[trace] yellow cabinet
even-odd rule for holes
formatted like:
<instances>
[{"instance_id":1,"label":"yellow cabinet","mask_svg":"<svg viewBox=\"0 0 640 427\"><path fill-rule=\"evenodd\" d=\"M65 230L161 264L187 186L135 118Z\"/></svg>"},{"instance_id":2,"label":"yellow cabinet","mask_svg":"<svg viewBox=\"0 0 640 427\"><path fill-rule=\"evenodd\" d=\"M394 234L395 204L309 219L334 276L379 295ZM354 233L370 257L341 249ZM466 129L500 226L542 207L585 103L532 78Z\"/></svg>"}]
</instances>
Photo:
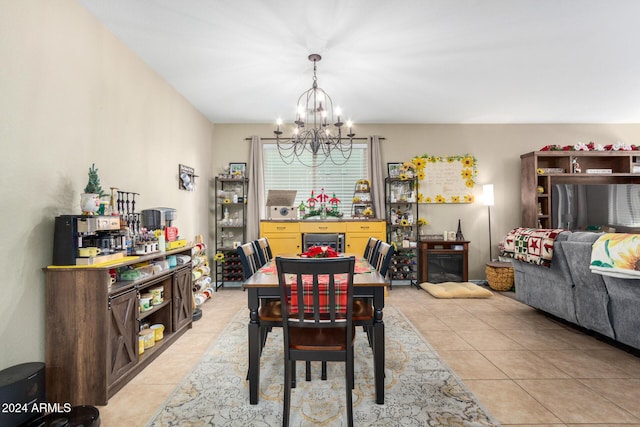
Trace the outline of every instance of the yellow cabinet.
<instances>
[{"instance_id":1,"label":"yellow cabinet","mask_svg":"<svg viewBox=\"0 0 640 427\"><path fill-rule=\"evenodd\" d=\"M267 237L274 257L277 255L289 255L301 253L301 243L300 224L297 222L272 222L262 221L260 228L260 237Z\"/></svg>"},{"instance_id":2,"label":"yellow cabinet","mask_svg":"<svg viewBox=\"0 0 640 427\"><path fill-rule=\"evenodd\" d=\"M386 238L386 223L383 221L374 222L369 220L365 222L350 222L346 223L345 250L346 253L361 255L363 254L367 243L370 237L374 237L385 242Z\"/></svg>"},{"instance_id":3,"label":"yellow cabinet","mask_svg":"<svg viewBox=\"0 0 640 427\"><path fill-rule=\"evenodd\" d=\"M369 237L375 237L381 240L386 240L386 223L382 221L372 221L367 221L261 221L260 236L268 239L274 256L297 254L302 252L302 236L306 233L337 233L345 235L345 245L344 249L346 253L359 255L363 254Z\"/></svg>"},{"instance_id":4,"label":"yellow cabinet","mask_svg":"<svg viewBox=\"0 0 640 427\"><path fill-rule=\"evenodd\" d=\"M300 222L300 232L304 234L305 233L345 233L346 229L346 223L342 222Z\"/></svg>"}]
</instances>

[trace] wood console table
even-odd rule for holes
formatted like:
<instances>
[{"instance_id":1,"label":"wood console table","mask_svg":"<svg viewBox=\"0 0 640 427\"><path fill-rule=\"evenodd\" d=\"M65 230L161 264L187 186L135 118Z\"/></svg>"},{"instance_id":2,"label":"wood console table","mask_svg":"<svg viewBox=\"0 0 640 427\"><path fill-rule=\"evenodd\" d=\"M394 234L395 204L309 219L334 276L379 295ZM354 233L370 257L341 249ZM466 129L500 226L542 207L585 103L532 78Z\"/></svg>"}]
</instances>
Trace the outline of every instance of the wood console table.
<instances>
[{"instance_id":1,"label":"wood console table","mask_svg":"<svg viewBox=\"0 0 640 427\"><path fill-rule=\"evenodd\" d=\"M419 282L426 282L437 283L446 282L464 282L468 281L468 251L469 241L447 240L422 240L418 242L419 260Z\"/></svg>"}]
</instances>

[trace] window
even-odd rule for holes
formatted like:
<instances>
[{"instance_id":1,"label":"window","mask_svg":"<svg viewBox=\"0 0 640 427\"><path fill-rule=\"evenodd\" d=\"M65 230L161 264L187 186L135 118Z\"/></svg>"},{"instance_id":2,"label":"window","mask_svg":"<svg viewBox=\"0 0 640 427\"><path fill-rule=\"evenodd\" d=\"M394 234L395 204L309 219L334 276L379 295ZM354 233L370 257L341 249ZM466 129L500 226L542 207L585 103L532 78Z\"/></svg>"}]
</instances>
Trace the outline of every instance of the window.
<instances>
[{"instance_id":1,"label":"window","mask_svg":"<svg viewBox=\"0 0 640 427\"><path fill-rule=\"evenodd\" d=\"M313 189L316 196L323 190L330 197L336 196L340 201L339 209L346 218L351 216L352 199L357 179L368 179L367 159L368 151L366 143L353 144L353 148L351 156L345 165L337 166L329 161L318 167L311 167L305 166L296 161L291 164L285 164L279 156L277 146L273 143L263 143L265 196L270 189L283 190L297 190L294 206L298 206L302 201L306 202L311 195ZM313 161L311 153L304 161L309 164Z\"/></svg>"}]
</instances>

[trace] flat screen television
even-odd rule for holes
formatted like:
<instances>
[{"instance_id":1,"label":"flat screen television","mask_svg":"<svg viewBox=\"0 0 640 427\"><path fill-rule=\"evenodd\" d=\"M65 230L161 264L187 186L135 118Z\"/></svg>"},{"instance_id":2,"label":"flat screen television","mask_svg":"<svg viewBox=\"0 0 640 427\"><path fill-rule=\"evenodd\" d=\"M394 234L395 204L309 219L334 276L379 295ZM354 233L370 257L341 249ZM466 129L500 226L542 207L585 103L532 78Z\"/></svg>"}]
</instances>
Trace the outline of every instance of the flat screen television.
<instances>
[{"instance_id":1,"label":"flat screen television","mask_svg":"<svg viewBox=\"0 0 640 427\"><path fill-rule=\"evenodd\" d=\"M551 223L553 228L565 228L571 230L598 229L598 227L610 227L619 232L631 232L635 233L640 231L640 184L554 184L552 190L552 214Z\"/></svg>"}]
</instances>

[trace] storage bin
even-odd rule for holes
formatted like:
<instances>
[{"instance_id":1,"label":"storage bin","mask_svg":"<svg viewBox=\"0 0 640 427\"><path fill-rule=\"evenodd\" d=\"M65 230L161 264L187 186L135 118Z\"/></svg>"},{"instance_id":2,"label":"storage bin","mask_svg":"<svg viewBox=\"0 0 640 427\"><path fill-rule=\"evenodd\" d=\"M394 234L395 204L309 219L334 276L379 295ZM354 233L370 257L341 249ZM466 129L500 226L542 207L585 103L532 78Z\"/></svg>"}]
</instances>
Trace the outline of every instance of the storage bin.
<instances>
[{"instance_id":1,"label":"storage bin","mask_svg":"<svg viewBox=\"0 0 640 427\"><path fill-rule=\"evenodd\" d=\"M514 270L511 263L497 262L491 262L486 265L485 271L488 283L491 289L498 291L508 291L512 289L514 284Z\"/></svg>"}]
</instances>

